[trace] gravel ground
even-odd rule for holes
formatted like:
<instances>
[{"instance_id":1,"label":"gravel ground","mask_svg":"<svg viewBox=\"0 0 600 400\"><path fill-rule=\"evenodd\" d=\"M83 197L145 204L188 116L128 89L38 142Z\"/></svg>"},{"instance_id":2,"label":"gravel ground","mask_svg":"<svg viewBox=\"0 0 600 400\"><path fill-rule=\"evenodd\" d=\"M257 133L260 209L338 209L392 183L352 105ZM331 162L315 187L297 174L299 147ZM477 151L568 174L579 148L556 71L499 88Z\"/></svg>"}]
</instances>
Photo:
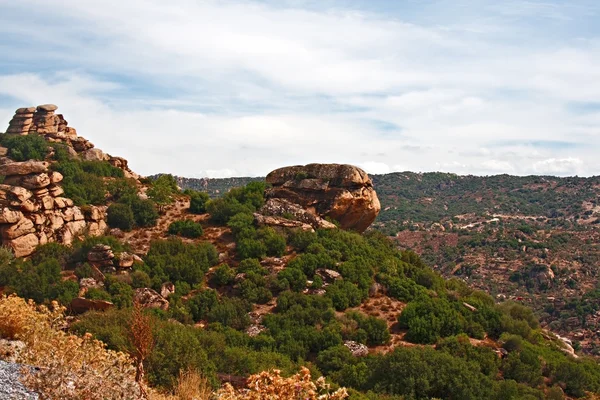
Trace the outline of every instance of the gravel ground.
<instances>
[{"instance_id":1,"label":"gravel ground","mask_svg":"<svg viewBox=\"0 0 600 400\"><path fill-rule=\"evenodd\" d=\"M38 395L26 389L19 380L21 365L0 360L0 400L38 400Z\"/></svg>"}]
</instances>

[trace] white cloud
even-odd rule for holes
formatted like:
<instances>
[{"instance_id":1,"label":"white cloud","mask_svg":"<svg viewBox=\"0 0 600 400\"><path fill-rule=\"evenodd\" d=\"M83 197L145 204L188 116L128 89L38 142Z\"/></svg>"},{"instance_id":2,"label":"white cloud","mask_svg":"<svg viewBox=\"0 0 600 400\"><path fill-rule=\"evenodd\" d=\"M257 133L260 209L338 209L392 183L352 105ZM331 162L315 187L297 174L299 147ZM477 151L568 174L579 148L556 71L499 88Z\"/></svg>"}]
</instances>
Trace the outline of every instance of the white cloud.
<instances>
[{"instance_id":1,"label":"white cloud","mask_svg":"<svg viewBox=\"0 0 600 400\"><path fill-rule=\"evenodd\" d=\"M103 150L129 158L133 168L142 173L170 172L185 175L263 175L278 166L311 162L345 162L357 164L374 173L402 170L430 171L438 169L461 173L564 173L597 174L600 114L581 115L569 109L570 102L585 103L600 98L600 43L595 36L587 40L529 42L512 35L523 28L513 17L576 15L582 11L533 4L515 7L488 2L486 18L450 14L440 11L435 24L405 20L403 16L338 8L316 11L298 6L292 8L248 1L212 1L106 0L101 7L86 1L64 0L60 7L43 0L0 1L0 46L7 61L0 63L0 93L11 100L2 104L0 123L7 124L15 107L52 102L58 104L69 123ZM578 164L566 162L563 149L536 147L527 143L572 141L589 145L576 147ZM25 73L8 73L2 65L19 65Z\"/></svg>"},{"instance_id":2,"label":"white cloud","mask_svg":"<svg viewBox=\"0 0 600 400\"><path fill-rule=\"evenodd\" d=\"M560 159L552 158L539 161L533 164L533 169L536 173L540 174L557 175L575 175L580 171L583 166L583 161L578 158L568 157L570 158L562 158Z\"/></svg>"},{"instance_id":3,"label":"white cloud","mask_svg":"<svg viewBox=\"0 0 600 400\"><path fill-rule=\"evenodd\" d=\"M381 162L369 161L368 162L364 162L359 164L360 167L370 174L386 174L391 172L391 171L390 167L386 164Z\"/></svg>"}]
</instances>

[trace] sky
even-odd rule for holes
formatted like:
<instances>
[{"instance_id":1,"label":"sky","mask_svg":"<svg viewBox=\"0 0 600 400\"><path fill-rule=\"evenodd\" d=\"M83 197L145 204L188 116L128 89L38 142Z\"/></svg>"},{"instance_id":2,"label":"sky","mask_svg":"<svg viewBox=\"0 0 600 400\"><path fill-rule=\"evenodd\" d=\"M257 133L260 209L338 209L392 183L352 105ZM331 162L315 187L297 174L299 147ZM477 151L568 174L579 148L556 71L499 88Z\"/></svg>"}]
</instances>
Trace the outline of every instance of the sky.
<instances>
[{"instance_id":1,"label":"sky","mask_svg":"<svg viewBox=\"0 0 600 400\"><path fill-rule=\"evenodd\" d=\"M266 1L159 0L0 0L0 131L4 131L16 108L48 103L56 104L71 126L105 152L127 158L132 169L140 174L169 173L189 177L263 176L277 167L315 162L354 163L370 173L443 171L461 174L489 175L493 174L583 176L600 175L600 2L596 0L272 0Z\"/></svg>"}]
</instances>

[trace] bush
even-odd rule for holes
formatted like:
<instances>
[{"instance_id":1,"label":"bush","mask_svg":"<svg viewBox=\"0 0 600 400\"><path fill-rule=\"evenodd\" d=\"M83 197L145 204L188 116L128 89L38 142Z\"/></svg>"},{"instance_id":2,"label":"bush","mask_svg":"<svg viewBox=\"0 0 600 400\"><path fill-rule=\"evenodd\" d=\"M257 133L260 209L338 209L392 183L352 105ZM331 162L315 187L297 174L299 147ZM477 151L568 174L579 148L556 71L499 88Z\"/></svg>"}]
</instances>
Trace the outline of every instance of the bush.
<instances>
[{"instance_id":1,"label":"bush","mask_svg":"<svg viewBox=\"0 0 600 400\"><path fill-rule=\"evenodd\" d=\"M179 280L193 286L197 284L203 282L205 274L211 266L217 265L218 259L218 254L214 246L208 243L188 244L184 243L179 239L174 237L167 240L157 241L152 242L148 253L145 259L145 265L139 268L148 274L151 278L153 282L153 288L159 291L161 283L168 282L174 282L177 288Z\"/></svg>"},{"instance_id":2,"label":"bush","mask_svg":"<svg viewBox=\"0 0 600 400\"><path fill-rule=\"evenodd\" d=\"M248 314L247 314L252 308L250 304L238 298L224 298L221 302L213 306L207 315L207 320L210 322L217 322L229 327L240 330L245 328L251 323Z\"/></svg>"},{"instance_id":3,"label":"bush","mask_svg":"<svg viewBox=\"0 0 600 400\"><path fill-rule=\"evenodd\" d=\"M179 220L171 223L168 229L169 234L178 235L189 238L197 238L203 235L203 231L202 226L198 223L191 220Z\"/></svg>"},{"instance_id":4,"label":"bush","mask_svg":"<svg viewBox=\"0 0 600 400\"><path fill-rule=\"evenodd\" d=\"M107 212L107 222L110 228L116 228L120 229L124 231L129 231L133 228L134 224L134 217L133 212L131 208L128 204L117 203L113 203L108 207Z\"/></svg>"},{"instance_id":5,"label":"bush","mask_svg":"<svg viewBox=\"0 0 600 400\"><path fill-rule=\"evenodd\" d=\"M260 259L266 256L267 249L264 243L258 240L254 239L241 239L237 244L236 250L239 258L243 260L244 259L251 258Z\"/></svg>"},{"instance_id":6,"label":"bush","mask_svg":"<svg viewBox=\"0 0 600 400\"><path fill-rule=\"evenodd\" d=\"M289 288L293 291L300 292L306 288L307 278L305 274L299 269L295 268L290 268L288 267L278 273L277 278L280 283L280 288L284 290Z\"/></svg>"},{"instance_id":7,"label":"bush","mask_svg":"<svg viewBox=\"0 0 600 400\"><path fill-rule=\"evenodd\" d=\"M143 200L136 196L131 202L131 209L132 209L136 225L140 227L151 227L156 225L159 215L156 205L153 201L147 199Z\"/></svg>"},{"instance_id":8,"label":"bush","mask_svg":"<svg viewBox=\"0 0 600 400\"><path fill-rule=\"evenodd\" d=\"M31 159L36 160L45 160L48 153L49 143L41 135L25 135L21 136L15 135L0 135L0 144L8 149L8 157L16 161L26 161Z\"/></svg>"},{"instance_id":9,"label":"bush","mask_svg":"<svg viewBox=\"0 0 600 400\"><path fill-rule=\"evenodd\" d=\"M258 231L258 235L262 240L266 248L266 252L268 256L280 257L284 254L286 247L286 242L285 237L281 235L276 232L271 228L264 228Z\"/></svg>"},{"instance_id":10,"label":"bush","mask_svg":"<svg viewBox=\"0 0 600 400\"><path fill-rule=\"evenodd\" d=\"M209 198L208 194L204 192L201 192L187 189L183 192L190 197L190 205L189 212L196 214L202 214L206 213L206 203L208 202Z\"/></svg>"},{"instance_id":11,"label":"bush","mask_svg":"<svg viewBox=\"0 0 600 400\"><path fill-rule=\"evenodd\" d=\"M228 285L232 283L235 277L235 271L230 267L226 264L224 264L219 266L215 269L214 274L212 278L214 284L218 286L223 286Z\"/></svg>"}]
</instances>

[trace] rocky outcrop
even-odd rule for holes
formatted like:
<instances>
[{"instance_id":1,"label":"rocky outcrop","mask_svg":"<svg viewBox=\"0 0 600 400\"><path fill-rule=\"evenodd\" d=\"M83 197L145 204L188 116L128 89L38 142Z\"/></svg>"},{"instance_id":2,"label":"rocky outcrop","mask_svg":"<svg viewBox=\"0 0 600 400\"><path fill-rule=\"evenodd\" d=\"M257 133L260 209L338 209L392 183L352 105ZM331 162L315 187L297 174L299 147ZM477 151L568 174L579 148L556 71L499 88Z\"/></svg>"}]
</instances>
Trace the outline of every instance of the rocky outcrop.
<instances>
[{"instance_id":1,"label":"rocky outcrop","mask_svg":"<svg viewBox=\"0 0 600 400\"><path fill-rule=\"evenodd\" d=\"M91 219L87 221L81 209L75 205L71 199L60 197L63 193L60 183L63 178L60 173L49 171L47 162L28 161L26 162L10 162L0 166L0 174L5 176L4 183L0 185L0 232L1 244L11 247L17 257L27 256L33 253L37 246L53 241L68 245L78 236L85 232ZM98 229L95 234L103 234L104 230Z\"/></svg>"},{"instance_id":2,"label":"rocky outcrop","mask_svg":"<svg viewBox=\"0 0 600 400\"><path fill-rule=\"evenodd\" d=\"M342 164L310 164L305 166L296 166L280 168L268 174L265 181L273 186L266 193L268 207L263 210L268 215L293 217L288 219L307 218L306 214L297 216L289 204L296 205L315 218L310 222L306 219L301 221L309 223L315 228L323 227L320 221L329 218L338 222L341 228L362 232L375 220L381 208L380 203L374 190L371 179L362 169L354 166Z\"/></svg>"},{"instance_id":3,"label":"rocky outcrop","mask_svg":"<svg viewBox=\"0 0 600 400\"><path fill-rule=\"evenodd\" d=\"M68 126L68 122L64 118L62 114L54 114L58 107L52 104L46 104L35 107L30 107L17 109L14 116L10 122L6 134L22 135L35 134L41 135L50 142L59 142L65 144L71 155L77 156L84 160L108 161L113 166L123 169L125 176L137 179L140 177L128 168L127 161L122 158L109 155L96 148L93 143L78 135L75 129Z\"/></svg>"},{"instance_id":4,"label":"rocky outcrop","mask_svg":"<svg viewBox=\"0 0 600 400\"><path fill-rule=\"evenodd\" d=\"M134 301L140 305L145 308L152 308L161 309L165 311L169 309L169 303L167 300L154 290L149 288L139 288L134 291Z\"/></svg>"},{"instance_id":5,"label":"rocky outcrop","mask_svg":"<svg viewBox=\"0 0 600 400\"><path fill-rule=\"evenodd\" d=\"M367 346L363 344L353 341L345 341L344 344L351 352L353 356L357 357L361 357L366 356L369 354L369 350Z\"/></svg>"},{"instance_id":6,"label":"rocky outcrop","mask_svg":"<svg viewBox=\"0 0 600 400\"><path fill-rule=\"evenodd\" d=\"M0 175L3 179L0 189L0 244L11 247L17 257L27 256L33 253L38 245L42 245L48 242L57 242L68 245L84 233L94 237L107 233L106 207L89 206L84 210L74 205L73 200L65 197L61 184L63 177L60 173L51 170L49 161L33 161L16 162L7 157L11 151L3 147L0 151ZM83 137L77 136L76 130L70 127L62 115L54 113L58 107L51 104L17 109L5 135L19 135L38 134L49 142L63 144L72 156L85 160L101 160L123 170L126 177L140 178L128 168L127 161L119 157L113 157L104 153ZM132 257L125 254L119 261L118 267L128 268L133 264ZM54 150L49 146L47 160L49 160Z\"/></svg>"}]
</instances>

